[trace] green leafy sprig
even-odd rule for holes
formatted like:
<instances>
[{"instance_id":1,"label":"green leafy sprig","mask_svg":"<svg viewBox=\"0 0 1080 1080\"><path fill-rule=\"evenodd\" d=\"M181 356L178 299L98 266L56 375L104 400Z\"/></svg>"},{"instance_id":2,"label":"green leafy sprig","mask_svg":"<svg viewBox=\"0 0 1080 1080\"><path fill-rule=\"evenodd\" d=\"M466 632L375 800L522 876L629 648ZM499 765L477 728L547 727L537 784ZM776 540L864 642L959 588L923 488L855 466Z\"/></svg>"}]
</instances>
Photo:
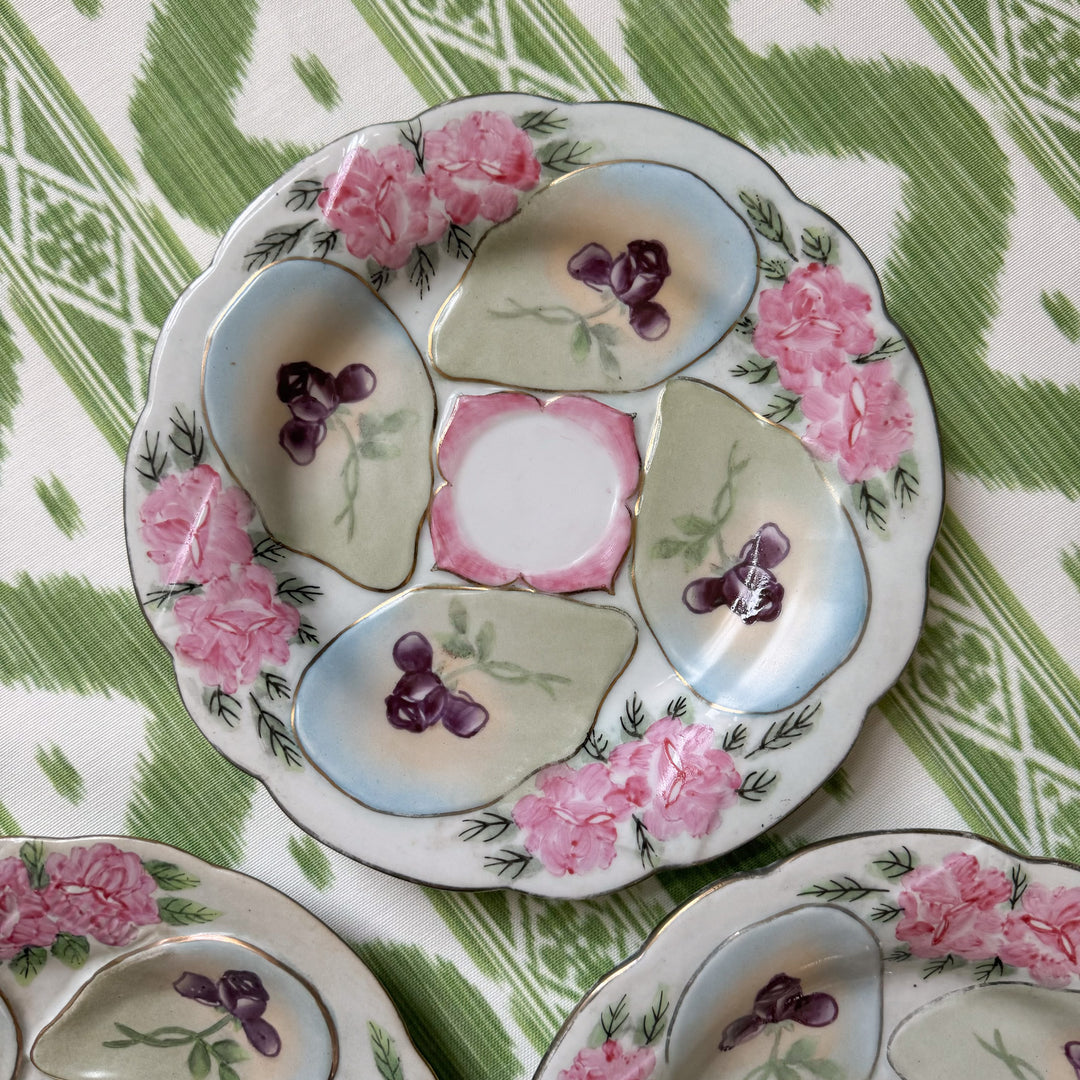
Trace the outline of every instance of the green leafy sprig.
<instances>
[{"instance_id":1,"label":"green leafy sprig","mask_svg":"<svg viewBox=\"0 0 1080 1080\"><path fill-rule=\"evenodd\" d=\"M565 676L553 673L532 671L517 663L493 658L496 628L490 620L484 621L474 636L470 638L468 612L460 599L455 597L449 604L449 618L453 632L434 635L442 650L453 660L472 660L464 666L447 669L440 667L437 672L450 690L455 689L461 676L467 672L477 670L499 681L515 684L532 684L554 699L557 686L570 684L572 680Z\"/></svg>"},{"instance_id":2,"label":"green leafy sprig","mask_svg":"<svg viewBox=\"0 0 1080 1080\"><path fill-rule=\"evenodd\" d=\"M735 508L735 480L750 462L750 458L737 459L738 442L732 444L728 456L725 478L706 515L690 513L674 518L673 523L682 536L667 536L655 541L650 550L651 557L658 559L669 559L681 556L687 573L691 572L704 561L711 544L715 541L721 565L731 561L723 544L722 530Z\"/></svg>"}]
</instances>

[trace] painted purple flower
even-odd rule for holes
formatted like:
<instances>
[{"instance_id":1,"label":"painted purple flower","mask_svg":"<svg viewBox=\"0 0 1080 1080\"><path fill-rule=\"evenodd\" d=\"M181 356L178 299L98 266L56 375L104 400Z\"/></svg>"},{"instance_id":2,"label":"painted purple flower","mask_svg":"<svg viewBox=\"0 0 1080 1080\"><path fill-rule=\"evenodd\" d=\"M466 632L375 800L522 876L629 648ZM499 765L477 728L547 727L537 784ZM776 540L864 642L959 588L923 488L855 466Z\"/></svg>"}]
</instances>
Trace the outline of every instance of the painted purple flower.
<instances>
[{"instance_id":1,"label":"painted purple flower","mask_svg":"<svg viewBox=\"0 0 1080 1080\"><path fill-rule=\"evenodd\" d=\"M401 636L393 647L394 664L403 672L390 695L385 698L387 720L393 727L419 733L441 721L448 730L459 737L468 738L480 731L489 719L489 712L466 693L448 690L439 676L432 671L433 651L429 641L423 634L413 631Z\"/></svg>"},{"instance_id":2,"label":"painted purple flower","mask_svg":"<svg viewBox=\"0 0 1080 1080\"><path fill-rule=\"evenodd\" d=\"M719 1050L727 1051L757 1036L766 1025L790 1021L809 1027L824 1027L836 1020L839 1011L837 1001L830 995L823 992L803 994L801 980L779 972L756 994L751 1013L740 1017L728 1024L722 1035Z\"/></svg>"},{"instance_id":3,"label":"painted purple flower","mask_svg":"<svg viewBox=\"0 0 1080 1080\"><path fill-rule=\"evenodd\" d=\"M626 251L615 257L611 265L610 282L612 290L618 299L632 308L637 305L653 299L671 273L665 246L659 241L634 240L629 243Z\"/></svg>"},{"instance_id":4,"label":"painted purple flower","mask_svg":"<svg viewBox=\"0 0 1080 1080\"><path fill-rule=\"evenodd\" d=\"M790 553L790 541L777 525L771 522L762 525L742 548L738 562L721 575L695 579L684 589L683 600L686 607L696 614L707 613L725 605L746 624L777 619L781 611L784 589L771 570Z\"/></svg>"},{"instance_id":5,"label":"painted purple flower","mask_svg":"<svg viewBox=\"0 0 1080 1080\"><path fill-rule=\"evenodd\" d=\"M281 1041L278 1032L263 1016L269 1001L269 995L259 976L251 971L227 970L216 983L204 975L186 971L172 984L177 993L205 1005L221 1008L239 1022L253 1048L263 1056L274 1057L281 1051Z\"/></svg>"},{"instance_id":6,"label":"painted purple flower","mask_svg":"<svg viewBox=\"0 0 1080 1080\"><path fill-rule=\"evenodd\" d=\"M567 270L571 277L598 291L609 288L617 299L628 307L630 327L643 339L652 341L662 337L670 327L670 317L665 308L653 300L671 273L666 247L659 240L638 240L630 241L626 250L614 257L604 246L594 242L585 245L574 254L567 263Z\"/></svg>"},{"instance_id":7,"label":"painted purple flower","mask_svg":"<svg viewBox=\"0 0 1080 1080\"><path fill-rule=\"evenodd\" d=\"M1074 1069L1078 1080L1080 1080L1080 1041L1073 1040L1065 1044L1064 1048L1064 1053L1067 1060Z\"/></svg>"},{"instance_id":8,"label":"painted purple flower","mask_svg":"<svg viewBox=\"0 0 1080 1080\"><path fill-rule=\"evenodd\" d=\"M357 402L371 395L376 385L375 375L366 364L356 363L346 366L336 377L305 360L279 366L277 377L277 397L290 409L291 417L279 431L279 443L297 465L307 465L313 461L318 447L326 436L326 422L340 404Z\"/></svg>"}]
</instances>

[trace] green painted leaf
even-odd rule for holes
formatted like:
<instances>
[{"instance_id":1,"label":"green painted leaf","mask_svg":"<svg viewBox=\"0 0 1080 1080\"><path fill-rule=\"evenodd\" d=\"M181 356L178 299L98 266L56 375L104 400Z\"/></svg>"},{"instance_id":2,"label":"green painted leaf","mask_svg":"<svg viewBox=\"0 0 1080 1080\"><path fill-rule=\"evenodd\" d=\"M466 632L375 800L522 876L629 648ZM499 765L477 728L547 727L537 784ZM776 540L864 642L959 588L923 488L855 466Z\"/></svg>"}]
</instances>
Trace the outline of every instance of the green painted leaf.
<instances>
[{"instance_id":1,"label":"green painted leaf","mask_svg":"<svg viewBox=\"0 0 1080 1080\"><path fill-rule=\"evenodd\" d=\"M173 891L194 888L200 884L200 879L194 875L182 870L176 864L160 860L147 860L143 864L145 870L155 881L160 889Z\"/></svg>"},{"instance_id":2,"label":"green painted leaf","mask_svg":"<svg viewBox=\"0 0 1080 1080\"><path fill-rule=\"evenodd\" d=\"M476 637L476 650L479 661L483 662L489 659L491 655L494 643L495 635L495 629L492 621L485 621L482 626Z\"/></svg>"},{"instance_id":3,"label":"green painted leaf","mask_svg":"<svg viewBox=\"0 0 1080 1080\"><path fill-rule=\"evenodd\" d=\"M157 905L162 921L170 925L179 926L201 924L210 922L219 917L222 913L204 905L177 897L166 897L158 900Z\"/></svg>"},{"instance_id":4,"label":"green painted leaf","mask_svg":"<svg viewBox=\"0 0 1080 1080\"><path fill-rule=\"evenodd\" d=\"M387 414L382 420L378 430L382 433L395 433L401 431L415 414L409 410L402 409Z\"/></svg>"},{"instance_id":5,"label":"green painted leaf","mask_svg":"<svg viewBox=\"0 0 1080 1080\"><path fill-rule=\"evenodd\" d=\"M784 1061L793 1064L804 1063L813 1058L817 1040L803 1037L793 1042L784 1055Z\"/></svg>"},{"instance_id":6,"label":"green painted leaf","mask_svg":"<svg viewBox=\"0 0 1080 1080\"><path fill-rule=\"evenodd\" d=\"M653 558L664 559L669 559L681 554L684 552L687 546L686 542L673 537L665 537L656 542L650 550L650 554Z\"/></svg>"},{"instance_id":7,"label":"green painted leaf","mask_svg":"<svg viewBox=\"0 0 1080 1080\"><path fill-rule=\"evenodd\" d=\"M472 1080L484 1076L506 1078L519 1077L523 1068L514 1053L514 1044L503 1023L483 993L467 980L453 963L427 954L418 946L386 941L375 941L351 946L389 992L416 1047L442 1080ZM485 894L485 902L497 906L506 904L502 893Z\"/></svg>"},{"instance_id":8,"label":"green painted leaf","mask_svg":"<svg viewBox=\"0 0 1080 1080\"><path fill-rule=\"evenodd\" d=\"M214 1043L212 1047L213 1054L220 1062L231 1063L247 1060L249 1056L239 1042L230 1038L225 1038Z\"/></svg>"},{"instance_id":9,"label":"green painted leaf","mask_svg":"<svg viewBox=\"0 0 1080 1080\"><path fill-rule=\"evenodd\" d=\"M385 1080L404 1080L404 1073L393 1040L386 1031L373 1021L369 1021L368 1026L372 1050L377 1069L381 1077Z\"/></svg>"},{"instance_id":10,"label":"green painted leaf","mask_svg":"<svg viewBox=\"0 0 1080 1080\"><path fill-rule=\"evenodd\" d=\"M44 966L48 958L48 953L43 947L29 946L25 948L10 961L9 966L12 971L17 982L22 986L26 986L34 979Z\"/></svg>"},{"instance_id":11,"label":"green painted leaf","mask_svg":"<svg viewBox=\"0 0 1080 1080\"><path fill-rule=\"evenodd\" d=\"M845 1080L845 1070L837 1063L829 1059L812 1059L804 1062L803 1067L821 1080Z\"/></svg>"},{"instance_id":12,"label":"green painted leaf","mask_svg":"<svg viewBox=\"0 0 1080 1080\"><path fill-rule=\"evenodd\" d=\"M241 1080L238 1072L230 1065L222 1062L219 1066L219 1076L220 1080Z\"/></svg>"},{"instance_id":13,"label":"green painted leaf","mask_svg":"<svg viewBox=\"0 0 1080 1080\"><path fill-rule=\"evenodd\" d=\"M463 635L467 634L468 630L468 617L467 612L463 603L459 598L455 598L450 601L449 608L449 617L451 624L458 634Z\"/></svg>"},{"instance_id":14,"label":"green painted leaf","mask_svg":"<svg viewBox=\"0 0 1080 1080\"><path fill-rule=\"evenodd\" d=\"M90 947L87 937L60 932L55 940L50 950L57 959L71 969L76 970L82 967L88 957Z\"/></svg>"},{"instance_id":15,"label":"green painted leaf","mask_svg":"<svg viewBox=\"0 0 1080 1080\"><path fill-rule=\"evenodd\" d=\"M439 634L436 638L443 650L452 657L460 659L472 657L475 653L473 646L466 638L459 635L447 635Z\"/></svg>"},{"instance_id":16,"label":"green painted leaf","mask_svg":"<svg viewBox=\"0 0 1080 1080\"><path fill-rule=\"evenodd\" d=\"M592 336L599 343L610 346L617 343L619 335L616 327L605 323L601 323L591 327Z\"/></svg>"},{"instance_id":17,"label":"green painted leaf","mask_svg":"<svg viewBox=\"0 0 1080 1080\"><path fill-rule=\"evenodd\" d=\"M200 1039L193 1044L187 1060L189 1071L194 1080L202 1080L207 1077L211 1069L211 1056L204 1040Z\"/></svg>"},{"instance_id":18,"label":"green painted leaf","mask_svg":"<svg viewBox=\"0 0 1080 1080\"><path fill-rule=\"evenodd\" d=\"M571 354L573 359L580 363L585 361L591 348L591 335L588 325L583 322L577 322L571 338Z\"/></svg>"},{"instance_id":19,"label":"green painted leaf","mask_svg":"<svg viewBox=\"0 0 1080 1080\"><path fill-rule=\"evenodd\" d=\"M689 514L675 518L674 523L683 533L689 536L708 536L716 529L715 523L693 514Z\"/></svg>"},{"instance_id":20,"label":"green painted leaf","mask_svg":"<svg viewBox=\"0 0 1080 1080\"><path fill-rule=\"evenodd\" d=\"M45 888L49 882L49 876L45 868L46 854L44 844L40 841L27 841L20 847L19 854L26 868L31 887L39 890Z\"/></svg>"}]
</instances>

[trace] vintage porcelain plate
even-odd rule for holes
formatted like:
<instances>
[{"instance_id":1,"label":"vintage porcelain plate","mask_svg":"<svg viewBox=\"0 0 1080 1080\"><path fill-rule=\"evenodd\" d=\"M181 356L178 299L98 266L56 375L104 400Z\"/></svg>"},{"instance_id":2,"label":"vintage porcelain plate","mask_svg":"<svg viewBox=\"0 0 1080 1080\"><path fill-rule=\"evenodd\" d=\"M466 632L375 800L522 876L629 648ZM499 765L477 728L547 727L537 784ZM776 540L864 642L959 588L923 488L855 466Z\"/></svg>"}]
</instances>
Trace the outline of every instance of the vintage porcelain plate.
<instances>
[{"instance_id":1,"label":"vintage porcelain plate","mask_svg":"<svg viewBox=\"0 0 1080 1080\"><path fill-rule=\"evenodd\" d=\"M199 727L228 758L260 778L295 821L332 847L389 872L453 888L505 886L547 895L583 896L617 888L663 866L691 864L737 847L798 806L843 760L869 707L897 676L914 645L924 610L926 565L942 508L941 453L920 364L886 313L873 269L837 224L795 198L761 158L721 135L652 108L499 95L453 102L408 121L364 129L311 156L256 199L228 233L210 268L179 300L154 354L149 401L134 434L126 469L126 529L135 587L151 624L172 655L183 700Z\"/></svg>"},{"instance_id":2,"label":"vintage porcelain plate","mask_svg":"<svg viewBox=\"0 0 1080 1080\"><path fill-rule=\"evenodd\" d=\"M672 913L632 959L599 982L565 1024L536 1072L536 1080L732 1078L739 1080L863 1080L898 1076L905 1080L977 1077L981 1080L1074 1080L1080 1070L1080 867L1023 856L971 835L940 832L867 834L812 846L772 867L710 886Z\"/></svg>"},{"instance_id":3,"label":"vintage porcelain plate","mask_svg":"<svg viewBox=\"0 0 1080 1080\"><path fill-rule=\"evenodd\" d=\"M0 881L6 898L0 940L0 1076L5 1080L48 1076L60 1080L185 1080L212 1075L223 1080L377 1080L391 1076L407 1080L432 1078L379 984L347 945L293 901L257 880L207 864L177 849L128 837L63 839L0 839Z\"/></svg>"}]
</instances>

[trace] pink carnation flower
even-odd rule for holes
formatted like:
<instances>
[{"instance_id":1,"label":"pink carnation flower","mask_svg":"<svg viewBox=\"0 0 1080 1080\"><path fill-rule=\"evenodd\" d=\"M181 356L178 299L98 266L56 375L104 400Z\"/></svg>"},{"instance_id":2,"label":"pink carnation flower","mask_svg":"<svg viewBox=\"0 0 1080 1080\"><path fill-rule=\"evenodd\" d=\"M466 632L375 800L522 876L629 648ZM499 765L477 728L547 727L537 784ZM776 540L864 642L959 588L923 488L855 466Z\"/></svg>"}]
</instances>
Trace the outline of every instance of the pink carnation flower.
<instances>
[{"instance_id":1,"label":"pink carnation flower","mask_svg":"<svg viewBox=\"0 0 1080 1080\"><path fill-rule=\"evenodd\" d=\"M57 936L57 926L50 918L43 894L32 889L25 865L18 856L0 860L0 961L12 959L28 946L50 946Z\"/></svg>"},{"instance_id":2,"label":"pink carnation flower","mask_svg":"<svg viewBox=\"0 0 1080 1080\"><path fill-rule=\"evenodd\" d=\"M677 718L665 717L649 726L642 740L620 744L610 753L609 766L615 783L622 783L635 803L643 807L642 824L659 839L670 839L684 832L695 838L704 836L716 826L722 809L735 803L741 778L731 757L724 751L713 747L714 731L705 725L685 725Z\"/></svg>"},{"instance_id":3,"label":"pink carnation flower","mask_svg":"<svg viewBox=\"0 0 1080 1080\"><path fill-rule=\"evenodd\" d=\"M1023 895L1022 908L1011 911L1007 917L1004 930L1004 943L997 953L1004 963L1028 968L1033 979L1040 984L1052 987L1064 987L1074 974L1080 974L1080 888L1058 887L1052 890L1040 884L1030 884Z\"/></svg>"},{"instance_id":4,"label":"pink carnation flower","mask_svg":"<svg viewBox=\"0 0 1080 1080\"><path fill-rule=\"evenodd\" d=\"M474 112L463 119L450 121L442 129L427 133L424 138L425 165L431 176L435 192L443 201L450 219L457 225L466 225L479 215L496 223L507 219L518 208L516 191L532 189L539 180L541 165L535 155L529 135L516 126L508 115L500 112Z\"/></svg>"},{"instance_id":5,"label":"pink carnation flower","mask_svg":"<svg viewBox=\"0 0 1080 1080\"><path fill-rule=\"evenodd\" d=\"M956 853L947 857L940 867L917 867L904 877L899 903L904 913L896 929L896 939L909 942L913 956L927 958L943 957L948 954L969 959L984 959L998 955L1001 945L1004 916L996 907L1011 898L1011 886L1004 873L994 868L980 869L978 861L973 855Z\"/></svg>"},{"instance_id":6,"label":"pink carnation flower","mask_svg":"<svg viewBox=\"0 0 1080 1080\"><path fill-rule=\"evenodd\" d=\"M122 851L111 843L99 843L90 848L74 847L67 856L60 853L49 854L45 864L50 880L44 895L50 913L61 931L75 935L88 935L107 945L116 946L130 944L140 926L155 924L162 921L154 897L156 882L145 870L137 854Z\"/></svg>"},{"instance_id":7,"label":"pink carnation flower","mask_svg":"<svg viewBox=\"0 0 1080 1080\"><path fill-rule=\"evenodd\" d=\"M257 565L248 565L231 578L212 581L201 595L185 596L175 601L174 612L183 630L176 643L176 653L187 663L198 668L200 678L206 686L219 686L225 693L234 694L240 685L252 684L266 660L286 664L289 654L289 640L299 628L300 616L295 607L276 599L276 580L269 571Z\"/></svg>"},{"instance_id":8,"label":"pink carnation flower","mask_svg":"<svg viewBox=\"0 0 1080 1080\"><path fill-rule=\"evenodd\" d=\"M576 771L563 763L550 767L538 774L537 785L542 795L526 795L515 805L513 819L523 831L525 848L537 855L548 870L558 876L609 867L615 856L616 824L631 812L631 803L626 794L613 783L605 765L597 762L588 764Z\"/></svg>"},{"instance_id":9,"label":"pink carnation flower","mask_svg":"<svg viewBox=\"0 0 1080 1080\"><path fill-rule=\"evenodd\" d=\"M326 178L325 189L318 197L318 203L329 225L343 232L349 252L359 259L373 258L384 267L395 269L404 266L415 246L432 243L440 237L446 226L446 217L433 201L430 176L414 175L416 163L413 153L401 145L390 145L373 152L358 145L348 152L340 170Z\"/></svg>"},{"instance_id":10,"label":"pink carnation flower","mask_svg":"<svg viewBox=\"0 0 1080 1080\"><path fill-rule=\"evenodd\" d=\"M655 1067L655 1052L649 1047L629 1048L614 1040L608 1039L599 1047L582 1049L576 1056L570 1068L560 1071L558 1080L645 1080L652 1075Z\"/></svg>"},{"instance_id":11,"label":"pink carnation flower","mask_svg":"<svg viewBox=\"0 0 1080 1080\"><path fill-rule=\"evenodd\" d=\"M168 583L189 581L203 583L229 574L233 564L245 565L251 561L252 545L244 526L253 518L253 508L246 494L238 487L223 488L220 475L208 465L202 464L189 471L164 477L140 508L140 535L149 546L148 555L153 562L167 568L163 579Z\"/></svg>"},{"instance_id":12,"label":"pink carnation flower","mask_svg":"<svg viewBox=\"0 0 1080 1080\"><path fill-rule=\"evenodd\" d=\"M802 397L801 408L809 423L802 440L817 457L837 461L840 474L847 483L854 483L894 467L902 454L913 445L913 414L905 390L892 378L889 360L882 360L860 367L846 365L825 377L824 386L808 389Z\"/></svg>"},{"instance_id":13,"label":"pink carnation flower","mask_svg":"<svg viewBox=\"0 0 1080 1080\"><path fill-rule=\"evenodd\" d=\"M804 394L813 384L815 371L828 373L846 361L847 355L856 355L872 350L875 340L874 331L866 317L871 308L871 298L864 290L845 281L838 268L812 263L794 270L781 288L762 290L759 300L759 321L753 336L754 346L761 355L775 359L781 385L795 393Z\"/></svg>"}]
</instances>

